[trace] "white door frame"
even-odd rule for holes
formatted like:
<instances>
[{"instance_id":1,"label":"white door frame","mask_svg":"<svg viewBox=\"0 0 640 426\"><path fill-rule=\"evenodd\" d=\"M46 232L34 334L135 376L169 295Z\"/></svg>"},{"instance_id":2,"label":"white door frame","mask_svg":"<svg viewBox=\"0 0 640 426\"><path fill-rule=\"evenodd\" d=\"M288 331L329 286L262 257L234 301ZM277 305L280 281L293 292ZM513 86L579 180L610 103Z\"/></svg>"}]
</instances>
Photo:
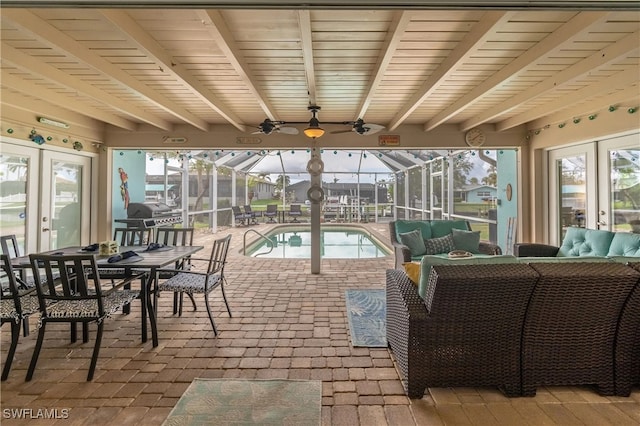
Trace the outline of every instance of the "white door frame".
<instances>
[{"instance_id":1,"label":"white door frame","mask_svg":"<svg viewBox=\"0 0 640 426\"><path fill-rule=\"evenodd\" d=\"M43 226L42 217L50 218L52 189L51 180L51 161L55 159L83 165L83 186L82 201L83 220L79 225L81 233L81 244L87 244L93 241L97 233L97 216L91 212L97 212L97 195L98 155L90 152L77 152L52 145L37 146L33 142L7 137L0 136L1 152L14 155L27 156L29 160L28 176L25 247L25 254L49 250L50 244L50 235L45 235L41 228L50 227L51 223L48 218L48 226Z\"/></svg>"},{"instance_id":2,"label":"white door frame","mask_svg":"<svg viewBox=\"0 0 640 426\"><path fill-rule=\"evenodd\" d=\"M596 155L596 142L592 142L551 150L548 153L549 159L548 163L549 175L548 192L549 200L548 221L549 225L548 234L549 243L558 246L561 242L561 231L559 203L560 196L559 191L560 186L557 162L564 158L577 156L581 155L585 155L586 181L585 221L584 225L586 228L595 229L598 221L597 210L598 203L597 182Z\"/></svg>"},{"instance_id":3,"label":"white door frame","mask_svg":"<svg viewBox=\"0 0 640 426\"><path fill-rule=\"evenodd\" d=\"M27 158L27 175L26 202L24 238L24 254L38 250L39 224L39 200L40 164L40 148L24 146L24 144L18 145L10 142L12 138L0 138L2 142L0 153L3 155L12 155ZM2 234L6 234L3 230Z\"/></svg>"},{"instance_id":4,"label":"white door frame","mask_svg":"<svg viewBox=\"0 0 640 426\"><path fill-rule=\"evenodd\" d=\"M599 229L612 230L611 225L613 224L611 200L611 182L610 151L625 149L640 149L640 133L634 133L634 134L610 138L599 142L598 145L598 169L599 173L598 184L598 190L600 195L598 204L599 224Z\"/></svg>"}]
</instances>

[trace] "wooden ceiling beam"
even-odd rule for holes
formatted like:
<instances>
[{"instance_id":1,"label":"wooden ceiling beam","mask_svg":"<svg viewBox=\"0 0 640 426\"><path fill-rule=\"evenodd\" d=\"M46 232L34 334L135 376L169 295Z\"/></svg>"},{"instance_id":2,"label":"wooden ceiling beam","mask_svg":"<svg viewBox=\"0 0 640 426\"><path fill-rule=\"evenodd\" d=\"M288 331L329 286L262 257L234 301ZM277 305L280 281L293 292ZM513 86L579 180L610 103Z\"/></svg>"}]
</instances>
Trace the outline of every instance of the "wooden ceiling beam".
<instances>
[{"instance_id":1,"label":"wooden ceiling beam","mask_svg":"<svg viewBox=\"0 0 640 426\"><path fill-rule=\"evenodd\" d=\"M429 131L446 121L461 111L472 105L482 97L498 87L505 84L517 74L529 67L542 57L558 51L569 43L577 36L586 32L591 25L605 20L608 15L608 12L584 12L579 13L566 23L550 34L541 41L505 66L499 71L488 78L465 95L436 115L425 124L424 130Z\"/></svg>"},{"instance_id":2,"label":"wooden ceiling beam","mask_svg":"<svg viewBox=\"0 0 640 426\"><path fill-rule=\"evenodd\" d=\"M467 59L494 33L496 28L508 21L514 12L486 12L467 34L464 38L443 61L414 94L403 106L394 117L388 127L390 130L394 130L401 124L422 104L426 101L428 97L442 85L452 73L456 71L457 67Z\"/></svg>"},{"instance_id":3,"label":"wooden ceiling beam","mask_svg":"<svg viewBox=\"0 0 640 426\"><path fill-rule=\"evenodd\" d=\"M133 131L137 129L137 124L118 116L98 109L81 102L75 97L62 94L34 83L33 81L23 79L11 74L7 70L2 70L0 76L3 85L23 93L32 94L37 94L38 98L53 105L62 105L62 108L108 123L120 128ZM2 102L6 101L4 92L2 96ZM3 56L5 51L3 47ZM15 105L17 108L21 105Z\"/></svg>"},{"instance_id":4,"label":"wooden ceiling beam","mask_svg":"<svg viewBox=\"0 0 640 426\"><path fill-rule=\"evenodd\" d=\"M2 42L2 60L43 79L65 87L80 94L91 98L136 119L161 129L168 130L172 127L170 123L136 107L87 83L37 59L18 50ZM78 98L73 102L78 104Z\"/></svg>"},{"instance_id":5,"label":"wooden ceiling beam","mask_svg":"<svg viewBox=\"0 0 640 426\"><path fill-rule=\"evenodd\" d=\"M111 9L105 9L100 12L106 19L126 36L128 40L158 64L165 72L170 74L179 81L189 90L212 109L219 114L232 125L242 131L246 131L246 127L242 124L240 119L231 111L227 108L223 106L223 102L213 95L209 89L196 78L181 64L174 60L158 42L154 39L142 28L123 10Z\"/></svg>"},{"instance_id":6,"label":"wooden ceiling beam","mask_svg":"<svg viewBox=\"0 0 640 426\"><path fill-rule=\"evenodd\" d=\"M374 68L368 84L369 88L358 109L358 113L353 119L357 120L364 117L372 101L374 96L384 77L388 67L399 44L411 20L411 13L404 11L400 11L395 13L391 22L389 28L376 64Z\"/></svg>"},{"instance_id":7,"label":"wooden ceiling beam","mask_svg":"<svg viewBox=\"0 0 640 426\"><path fill-rule=\"evenodd\" d=\"M505 114L521 105L531 101L551 91L560 89L565 85L591 73L596 69L611 63L628 54L640 50L640 32L636 32L599 51L556 74L505 101L462 123L460 130L465 131Z\"/></svg>"},{"instance_id":8,"label":"wooden ceiling beam","mask_svg":"<svg viewBox=\"0 0 640 426\"><path fill-rule=\"evenodd\" d=\"M317 91L314 62L314 54L312 40L312 35L310 13L308 10L300 10L298 13L298 17L301 40L301 46L304 65L305 75L307 83L307 88L309 99L309 105L317 105Z\"/></svg>"},{"instance_id":9,"label":"wooden ceiling beam","mask_svg":"<svg viewBox=\"0 0 640 426\"><path fill-rule=\"evenodd\" d=\"M41 42L54 47L62 51L67 55L93 68L121 84L129 90L136 92L177 118L205 132L209 129L208 123L176 105L176 104L139 81L133 78L123 70L115 66L89 49L58 30L47 22L41 19L32 13L24 9L3 9L2 14L3 18L11 20L12 24L18 27L23 31L37 37Z\"/></svg>"},{"instance_id":10,"label":"wooden ceiling beam","mask_svg":"<svg viewBox=\"0 0 640 426\"><path fill-rule=\"evenodd\" d=\"M512 117L496 124L496 131L502 131L507 130L516 126L539 118L581 103L588 99L601 95L607 94L617 89L623 92L627 90L632 90L634 85L638 85L638 77L640 74L640 67L636 66L615 74L594 84L587 86L582 89L570 92L555 101L531 109L524 113ZM583 113L587 113L594 112L587 107Z\"/></svg>"},{"instance_id":11,"label":"wooden ceiling beam","mask_svg":"<svg viewBox=\"0 0 640 426\"><path fill-rule=\"evenodd\" d=\"M258 103L267 116L272 120L277 121L279 120L275 109L271 104L263 90L255 83L256 80L251 71L251 70L226 23L220 11L218 10L209 9L207 10L198 10L197 14L204 24L213 41L224 53L226 58L230 63L238 74L239 78L243 81Z\"/></svg>"}]
</instances>

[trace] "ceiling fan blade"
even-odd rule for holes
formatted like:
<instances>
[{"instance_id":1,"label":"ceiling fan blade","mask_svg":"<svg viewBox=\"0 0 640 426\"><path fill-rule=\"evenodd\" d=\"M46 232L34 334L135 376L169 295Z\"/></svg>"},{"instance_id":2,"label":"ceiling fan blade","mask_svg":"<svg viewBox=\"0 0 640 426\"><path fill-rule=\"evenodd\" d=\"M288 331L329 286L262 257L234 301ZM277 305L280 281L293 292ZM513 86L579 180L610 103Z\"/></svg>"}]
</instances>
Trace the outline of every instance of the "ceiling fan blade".
<instances>
[{"instance_id":1,"label":"ceiling fan blade","mask_svg":"<svg viewBox=\"0 0 640 426\"><path fill-rule=\"evenodd\" d=\"M363 125L365 131L362 135L367 135L376 133L380 131L385 128L383 125L375 124L370 124L368 123Z\"/></svg>"},{"instance_id":2,"label":"ceiling fan blade","mask_svg":"<svg viewBox=\"0 0 640 426\"><path fill-rule=\"evenodd\" d=\"M299 130L297 128L293 127L278 127L276 130L281 133L293 135L297 135L299 132Z\"/></svg>"},{"instance_id":3,"label":"ceiling fan blade","mask_svg":"<svg viewBox=\"0 0 640 426\"><path fill-rule=\"evenodd\" d=\"M342 130L332 131L329 133L334 134L349 133L353 131L352 127L351 129L346 130Z\"/></svg>"}]
</instances>

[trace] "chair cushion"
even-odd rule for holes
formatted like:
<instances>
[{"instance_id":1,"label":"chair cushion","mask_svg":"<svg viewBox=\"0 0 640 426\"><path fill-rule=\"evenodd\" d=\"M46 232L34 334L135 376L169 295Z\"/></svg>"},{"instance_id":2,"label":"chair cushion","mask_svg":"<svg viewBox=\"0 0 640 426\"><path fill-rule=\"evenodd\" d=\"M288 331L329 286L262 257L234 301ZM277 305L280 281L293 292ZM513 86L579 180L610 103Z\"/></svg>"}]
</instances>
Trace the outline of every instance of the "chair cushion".
<instances>
[{"instance_id":1,"label":"chair cushion","mask_svg":"<svg viewBox=\"0 0 640 426\"><path fill-rule=\"evenodd\" d=\"M602 230L597 230L574 227L569 227L557 254L558 257L585 256L606 256L609 252L609 247L614 236L613 232Z\"/></svg>"},{"instance_id":2,"label":"chair cushion","mask_svg":"<svg viewBox=\"0 0 640 426\"><path fill-rule=\"evenodd\" d=\"M479 253L480 231L469 231L457 229L453 228L451 232L452 232L452 236L455 250L464 250L475 254Z\"/></svg>"},{"instance_id":3,"label":"chair cushion","mask_svg":"<svg viewBox=\"0 0 640 426\"><path fill-rule=\"evenodd\" d=\"M425 254L430 255L434 255L444 253L448 253L455 249L454 244L453 238L451 234L448 234L444 236L439 238L433 238L425 240L424 242L426 249Z\"/></svg>"},{"instance_id":4,"label":"chair cushion","mask_svg":"<svg viewBox=\"0 0 640 426\"><path fill-rule=\"evenodd\" d=\"M415 229L411 231L399 234L399 241L404 245L408 247L411 253L411 256L419 256L425 254L426 250L425 241L422 236L420 229Z\"/></svg>"},{"instance_id":5,"label":"chair cushion","mask_svg":"<svg viewBox=\"0 0 640 426\"><path fill-rule=\"evenodd\" d=\"M206 275L198 274L180 273L158 285L159 291L163 291L184 292L189 294L200 293L204 293L205 287ZM217 274L209 276L209 284L208 291L213 290L220 279L220 274Z\"/></svg>"},{"instance_id":6,"label":"chair cushion","mask_svg":"<svg viewBox=\"0 0 640 426\"><path fill-rule=\"evenodd\" d=\"M14 298L9 298L0 300L0 318L5 319L10 319L18 321L21 319L18 315L15 307ZM39 302L37 296L34 294L21 297L20 299L22 314L23 318L39 311Z\"/></svg>"},{"instance_id":7,"label":"chair cushion","mask_svg":"<svg viewBox=\"0 0 640 426\"><path fill-rule=\"evenodd\" d=\"M80 319L84 318L101 320L120 310L125 305L130 303L139 296L139 291L133 290L117 290L103 297L103 306L105 315L101 317L98 310L97 299L60 300L47 308L47 318L61 319L65 318L74 319Z\"/></svg>"},{"instance_id":8,"label":"chair cushion","mask_svg":"<svg viewBox=\"0 0 640 426\"><path fill-rule=\"evenodd\" d=\"M640 234L637 234L625 232L616 232L611 242L607 256L619 256L640 257Z\"/></svg>"}]
</instances>

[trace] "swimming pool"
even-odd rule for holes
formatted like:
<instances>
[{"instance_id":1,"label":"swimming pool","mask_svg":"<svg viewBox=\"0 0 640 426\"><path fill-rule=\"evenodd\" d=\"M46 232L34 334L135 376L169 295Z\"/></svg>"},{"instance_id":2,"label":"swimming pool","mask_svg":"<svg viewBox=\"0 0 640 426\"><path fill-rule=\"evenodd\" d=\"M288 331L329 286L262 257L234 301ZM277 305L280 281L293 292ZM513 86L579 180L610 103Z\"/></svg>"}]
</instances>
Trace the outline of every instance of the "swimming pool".
<instances>
[{"instance_id":1,"label":"swimming pool","mask_svg":"<svg viewBox=\"0 0 640 426\"><path fill-rule=\"evenodd\" d=\"M333 225L323 225L321 229L320 243L321 257L336 259L363 259L384 257L392 253L390 249L370 234L366 229L352 225L337 226ZM246 256L266 258L292 258L302 259L311 257L311 232L309 226L284 226L276 228L265 234L273 243L274 249L269 253L270 244L261 238L254 244L247 247Z\"/></svg>"}]
</instances>

